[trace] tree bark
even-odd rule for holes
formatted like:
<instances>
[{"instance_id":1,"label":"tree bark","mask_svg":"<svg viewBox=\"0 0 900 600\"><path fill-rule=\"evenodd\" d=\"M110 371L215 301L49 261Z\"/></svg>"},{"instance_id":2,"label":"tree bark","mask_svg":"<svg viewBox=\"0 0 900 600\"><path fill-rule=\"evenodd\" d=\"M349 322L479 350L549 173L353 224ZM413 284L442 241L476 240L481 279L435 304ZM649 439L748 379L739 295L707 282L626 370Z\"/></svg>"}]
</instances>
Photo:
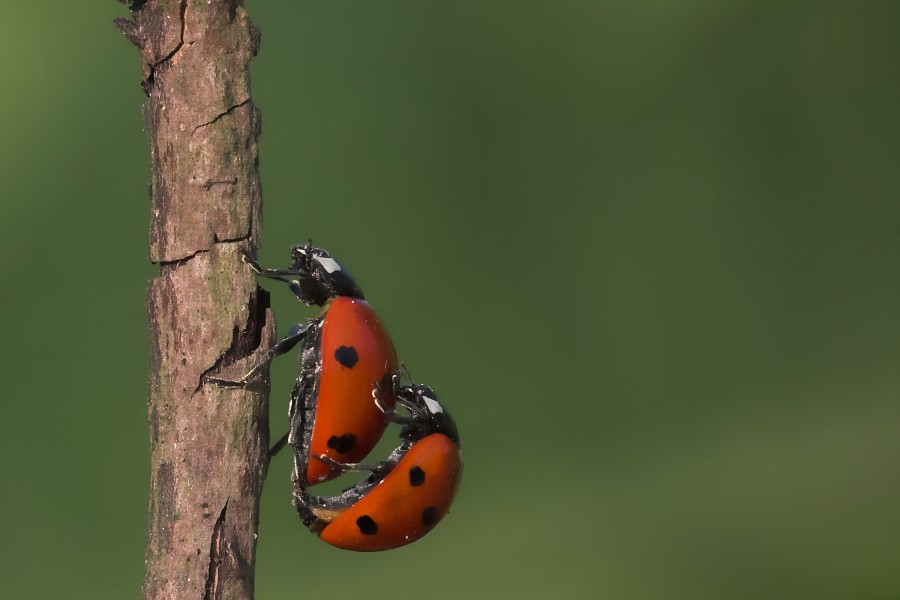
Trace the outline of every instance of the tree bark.
<instances>
[{"instance_id":1,"label":"tree bark","mask_svg":"<svg viewBox=\"0 0 900 600\"><path fill-rule=\"evenodd\" d=\"M260 361L274 341L274 323L267 294L257 287L253 273L240 261L240 250L256 253L261 219L261 192L257 164L257 145L261 116L251 101L248 65L258 48L259 36L239 0L129 0L132 20L118 19L115 26L139 48L143 70L144 118L150 144L150 192L152 207L149 256L160 268L160 276L150 282L147 303L150 334L149 421L152 466L145 579L142 592L145 599L252 599L259 501L268 461L268 376L265 372L247 389L226 390L203 383L205 375L225 370L241 373Z\"/></svg>"}]
</instances>

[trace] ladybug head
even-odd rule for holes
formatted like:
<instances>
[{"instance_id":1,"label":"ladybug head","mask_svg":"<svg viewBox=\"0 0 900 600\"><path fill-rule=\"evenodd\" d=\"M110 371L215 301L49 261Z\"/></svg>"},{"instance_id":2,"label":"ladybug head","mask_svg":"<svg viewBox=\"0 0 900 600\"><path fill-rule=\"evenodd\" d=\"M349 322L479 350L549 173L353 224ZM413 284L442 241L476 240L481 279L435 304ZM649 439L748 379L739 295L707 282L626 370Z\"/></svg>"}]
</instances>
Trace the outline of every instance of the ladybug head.
<instances>
[{"instance_id":1,"label":"ladybug head","mask_svg":"<svg viewBox=\"0 0 900 600\"><path fill-rule=\"evenodd\" d=\"M343 266L326 251L308 244L293 246L291 252L291 271L299 276L298 282L301 299L309 304L323 306L329 299L339 296L346 296L360 299L364 299L363 292Z\"/></svg>"},{"instance_id":2,"label":"ladybug head","mask_svg":"<svg viewBox=\"0 0 900 600\"><path fill-rule=\"evenodd\" d=\"M410 419L404 426L400 435L408 439L417 440L436 433L443 434L459 446L459 436L457 428L453 419L438 400L437 395L431 387L423 384L413 384L400 387L397 393L397 403L407 409L410 414Z\"/></svg>"}]
</instances>

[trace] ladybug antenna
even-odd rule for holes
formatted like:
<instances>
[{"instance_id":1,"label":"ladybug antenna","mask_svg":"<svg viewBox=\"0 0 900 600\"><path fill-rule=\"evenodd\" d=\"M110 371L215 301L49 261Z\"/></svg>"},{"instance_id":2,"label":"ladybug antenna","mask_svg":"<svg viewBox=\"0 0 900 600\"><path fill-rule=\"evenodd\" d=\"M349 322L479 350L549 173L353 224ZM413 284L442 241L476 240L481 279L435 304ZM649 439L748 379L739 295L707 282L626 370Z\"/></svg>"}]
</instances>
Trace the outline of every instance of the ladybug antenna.
<instances>
[{"instance_id":1,"label":"ladybug antenna","mask_svg":"<svg viewBox=\"0 0 900 600\"><path fill-rule=\"evenodd\" d=\"M399 366L406 378L410 383L411 385L415 385L415 381L412 377L410 371L405 362L400 362Z\"/></svg>"}]
</instances>

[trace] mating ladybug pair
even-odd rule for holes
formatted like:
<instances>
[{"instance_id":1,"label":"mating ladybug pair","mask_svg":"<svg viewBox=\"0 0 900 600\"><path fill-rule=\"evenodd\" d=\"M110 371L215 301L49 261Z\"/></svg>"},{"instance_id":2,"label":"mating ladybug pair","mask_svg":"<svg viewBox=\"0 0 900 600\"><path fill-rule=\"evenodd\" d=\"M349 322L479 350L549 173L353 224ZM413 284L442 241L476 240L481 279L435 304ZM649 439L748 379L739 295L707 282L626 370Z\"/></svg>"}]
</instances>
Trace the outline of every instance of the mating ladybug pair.
<instances>
[{"instance_id":1,"label":"mating ladybug pair","mask_svg":"<svg viewBox=\"0 0 900 600\"><path fill-rule=\"evenodd\" d=\"M323 250L308 244L293 247L289 269L263 269L247 254L242 258L258 275L286 282L297 298L308 305L324 307L319 316L291 328L287 336L275 344L264 361L235 383L211 377L214 383L229 387L246 385L271 360L300 344L300 368L291 396L289 433L272 447L272 455L287 444L294 452L294 504L304 524L324 541L339 548L360 551L388 550L408 544L426 535L449 510L461 476L462 464L457 428L430 387L419 384L401 385L396 353L389 336L358 286L340 263ZM309 487L334 478L347 471L369 471L368 477L336 496L310 495ZM374 447L391 421L400 424L400 444L382 461L368 466L359 463Z\"/></svg>"}]
</instances>

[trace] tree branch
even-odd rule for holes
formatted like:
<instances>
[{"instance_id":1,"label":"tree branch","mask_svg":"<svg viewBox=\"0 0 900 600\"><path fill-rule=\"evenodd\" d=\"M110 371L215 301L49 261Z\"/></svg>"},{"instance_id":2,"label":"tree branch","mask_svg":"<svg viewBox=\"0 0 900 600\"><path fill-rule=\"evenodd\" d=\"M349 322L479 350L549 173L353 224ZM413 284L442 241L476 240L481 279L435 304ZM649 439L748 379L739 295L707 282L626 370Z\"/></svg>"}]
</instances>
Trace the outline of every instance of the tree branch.
<instances>
[{"instance_id":1,"label":"tree branch","mask_svg":"<svg viewBox=\"0 0 900 600\"><path fill-rule=\"evenodd\" d=\"M275 339L268 295L257 287L253 273L241 263L239 250L255 251L260 236L261 194L257 164L257 144L261 117L250 99L249 62L258 49L259 35L239 0L130 0L131 20L118 19L115 26L140 50L143 88L147 96L143 109L150 145L150 193L152 205L149 256L161 268L160 276L150 283L147 300L151 355L148 411L151 443L151 494L144 599L252 598L259 504L268 458L268 377L247 389L225 390L204 384L203 376L230 366L239 372L259 362Z\"/></svg>"}]
</instances>

